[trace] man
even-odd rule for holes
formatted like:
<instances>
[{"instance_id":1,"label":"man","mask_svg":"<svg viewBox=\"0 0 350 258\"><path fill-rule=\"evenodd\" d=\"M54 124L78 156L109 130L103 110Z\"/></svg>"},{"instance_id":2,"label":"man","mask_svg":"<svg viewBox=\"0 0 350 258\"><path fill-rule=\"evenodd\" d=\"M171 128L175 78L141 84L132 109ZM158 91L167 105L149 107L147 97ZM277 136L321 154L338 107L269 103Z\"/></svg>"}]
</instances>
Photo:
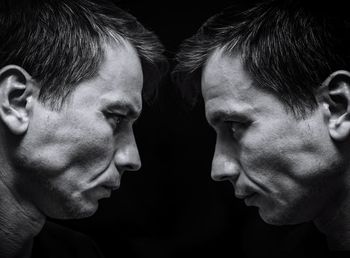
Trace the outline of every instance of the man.
<instances>
[{"instance_id":1,"label":"man","mask_svg":"<svg viewBox=\"0 0 350 258\"><path fill-rule=\"evenodd\" d=\"M94 257L100 254L80 235L51 224L33 241L42 229L47 217L58 219L84 218L92 215L97 209L99 200L110 196L112 191L118 189L123 172L138 170L141 165L132 127L142 108L142 94L148 101L153 96L166 64L162 47L156 36L141 25L133 16L106 2L85 0L44 0L19 3L1 1L0 28L0 156L0 257L30 257L33 249L33 256L58 257Z\"/></svg>"},{"instance_id":2,"label":"man","mask_svg":"<svg viewBox=\"0 0 350 258\"><path fill-rule=\"evenodd\" d=\"M350 163L350 23L346 22L344 13L336 4L315 10L316 5L307 5L299 1L267 1L247 8L237 7L230 8L210 18L195 35L184 42L177 56L178 63L173 75L188 100L195 101L201 92L204 100L206 118L211 126L215 129L217 136L211 174L212 178L217 181L228 180L233 184L236 197L243 199L247 206L256 206L262 219L266 222L275 225L296 224L312 220L320 231L326 235L331 249L350 249Z\"/></svg>"}]
</instances>

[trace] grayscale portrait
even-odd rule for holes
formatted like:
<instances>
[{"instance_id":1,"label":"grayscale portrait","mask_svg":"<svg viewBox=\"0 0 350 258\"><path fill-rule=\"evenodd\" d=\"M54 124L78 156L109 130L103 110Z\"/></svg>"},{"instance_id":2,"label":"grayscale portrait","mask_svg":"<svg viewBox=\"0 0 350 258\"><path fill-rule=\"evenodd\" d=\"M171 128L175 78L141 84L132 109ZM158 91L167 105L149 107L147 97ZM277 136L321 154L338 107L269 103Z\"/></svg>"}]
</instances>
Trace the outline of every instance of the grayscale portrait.
<instances>
[{"instance_id":1,"label":"grayscale portrait","mask_svg":"<svg viewBox=\"0 0 350 258\"><path fill-rule=\"evenodd\" d=\"M0 257L100 257L101 253L87 237L51 223L45 225L46 217L57 219L75 219L88 217L94 214L98 208L99 200L110 197L113 190L118 190L123 172L140 170L141 165L140 158L133 131L133 124L140 115L144 98L149 101L155 94L158 83L166 67L166 61L162 54L163 48L156 36L141 25L136 18L109 2L84 0L60 0L6 1L2 0L0 15L0 173Z\"/></svg>"},{"instance_id":2,"label":"grayscale portrait","mask_svg":"<svg viewBox=\"0 0 350 258\"><path fill-rule=\"evenodd\" d=\"M174 78L184 94L185 99L192 102L203 96L206 119L217 135L210 176L217 181L227 180L232 183L236 197L244 200L245 205L256 207L262 220L271 225L292 225L312 221L327 238L329 249L350 250L350 210L349 206L350 150L350 54L349 49L350 29L348 17L338 4L325 5L295 0L273 0L247 6L233 6L213 16L205 22L196 34L184 41L177 56L178 64L173 73Z\"/></svg>"}]
</instances>

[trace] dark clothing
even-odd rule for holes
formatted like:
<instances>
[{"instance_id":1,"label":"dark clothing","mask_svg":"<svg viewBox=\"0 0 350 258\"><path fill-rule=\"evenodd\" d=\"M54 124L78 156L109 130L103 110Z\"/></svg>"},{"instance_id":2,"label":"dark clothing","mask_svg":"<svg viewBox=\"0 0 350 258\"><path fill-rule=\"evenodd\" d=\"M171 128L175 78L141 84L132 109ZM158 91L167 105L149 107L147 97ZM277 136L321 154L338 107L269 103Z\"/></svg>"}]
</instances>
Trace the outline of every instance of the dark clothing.
<instances>
[{"instance_id":1,"label":"dark clothing","mask_svg":"<svg viewBox=\"0 0 350 258\"><path fill-rule=\"evenodd\" d=\"M103 258L103 256L93 241L85 235L64 227L51 222L46 222L46 223L41 232L35 237L32 255L32 258L99 258Z\"/></svg>"}]
</instances>

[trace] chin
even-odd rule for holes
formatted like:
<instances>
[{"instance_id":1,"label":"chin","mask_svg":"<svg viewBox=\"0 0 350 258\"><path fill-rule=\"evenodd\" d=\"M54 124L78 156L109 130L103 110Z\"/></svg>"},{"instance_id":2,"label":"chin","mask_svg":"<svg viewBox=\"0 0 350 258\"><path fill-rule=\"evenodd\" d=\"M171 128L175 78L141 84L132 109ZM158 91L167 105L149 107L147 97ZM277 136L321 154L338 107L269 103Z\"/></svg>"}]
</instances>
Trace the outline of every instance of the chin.
<instances>
[{"instance_id":1,"label":"chin","mask_svg":"<svg viewBox=\"0 0 350 258\"><path fill-rule=\"evenodd\" d=\"M80 203L77 205L65 205L59 210L54 211L49 213L47 216L56 219L80 219L89 217L93 215L97 211L98 207L98 203L97 202L95 203Z\"/></svg>"},{"instance_id":2,"label":"chin","mask_svg":"<svg viewBox=\"0 0 350 258\"><path fill-rule=\"evenodd\" d=\"M91 216L95 214L97 210L97 208L92 210L87 210L81 211L77 213L74 214L74 217L70 217L73 219L77 219L86 218Z\"/></svg>"},{"instance_id":3,"label":"chin","mask_svg":"<svg viewBox=\"0 0 350 258\"><path fill-rule=\"evenodd\" d=\"M93 202L95 203L86 203L80 204L78 208L74 210L70 214L72 219L76 219L85 218L89 217L96 213L96 212L98 208L98 202Z\"/></svg>"},{"instance_id":4,"label":"chin","mask_svg":"<svg viewBox=\"0 0 350 258\"><path fill-rule=\"evenodd\" d=\"M292 215L293 213L288 212L284 212L271 210L267 212L263 211L259 208L259 214L261 218L265 223L276 226L291 225L299 224L304 222L306 221L300 220L294 215Z\"/></svg>"},{"instance_id":5,"label":"chin","mask_svg":"<svg viewBox=\"0 0 350 258\"><path fill-rule=\"evenodd\" d=\"M261 219L266 223L271 225L278 226L287 225L287 223L286 222L274 217L269 216L265 216L260 214Z\"/></svg>"}]
</instances>

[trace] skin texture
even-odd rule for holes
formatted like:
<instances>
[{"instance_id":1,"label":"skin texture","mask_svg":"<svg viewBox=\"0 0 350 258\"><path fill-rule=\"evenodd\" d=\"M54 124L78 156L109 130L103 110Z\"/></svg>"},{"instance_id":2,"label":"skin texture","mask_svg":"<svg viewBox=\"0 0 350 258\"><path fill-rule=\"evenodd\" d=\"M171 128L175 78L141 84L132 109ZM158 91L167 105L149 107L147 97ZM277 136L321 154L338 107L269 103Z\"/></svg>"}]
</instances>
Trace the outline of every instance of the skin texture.
<instances>
[{"instance_id":1,"label":"skin texture","mask_svg":"<svg viewBox=\"0 0 350 258\"><path fill-rule=\"evenodd\" d=\"M301 223L320 217L327 211L335 209L345 192L344 167L339 151L330 136L325 107L321 105L305 119L298 119L289 111L285 107L276 96L257 87L242 65L239 55L231 56L224 55L221 49L217 49L211 55L203 69L202 78L202 93L205 103L205 108L207 120L217 133L217 137L211 175L214 180L229 180L233 185L236 197L243 199L248 206L257 206L260 215L265 222L276 225Z\"/></svg>"},{"instance_id":2,"label":"skin texture","mask_svg":"<svg viewBox=\"0 0 350 258\"><path fill-rule=\"evenodd\" d=\"M142 104L141 94L143 79L141 64L136 52L129 43L125 41L123 45L108 45L105 50L105 59L100 68L98 75L92 79L81 83L69 98L60 111L54 111L34 99L32 105L28 128L13 158L13 163L16 167L17 175L15 189L24 200L28 198L44 215L56 218L78 218L90 216L98 209L98 199L109 197L112 190L118 189L123 172L127 170L138 170L141 165L138 151L133 132L132 125L141 112Z\"/></svg>"}]
</instances>

